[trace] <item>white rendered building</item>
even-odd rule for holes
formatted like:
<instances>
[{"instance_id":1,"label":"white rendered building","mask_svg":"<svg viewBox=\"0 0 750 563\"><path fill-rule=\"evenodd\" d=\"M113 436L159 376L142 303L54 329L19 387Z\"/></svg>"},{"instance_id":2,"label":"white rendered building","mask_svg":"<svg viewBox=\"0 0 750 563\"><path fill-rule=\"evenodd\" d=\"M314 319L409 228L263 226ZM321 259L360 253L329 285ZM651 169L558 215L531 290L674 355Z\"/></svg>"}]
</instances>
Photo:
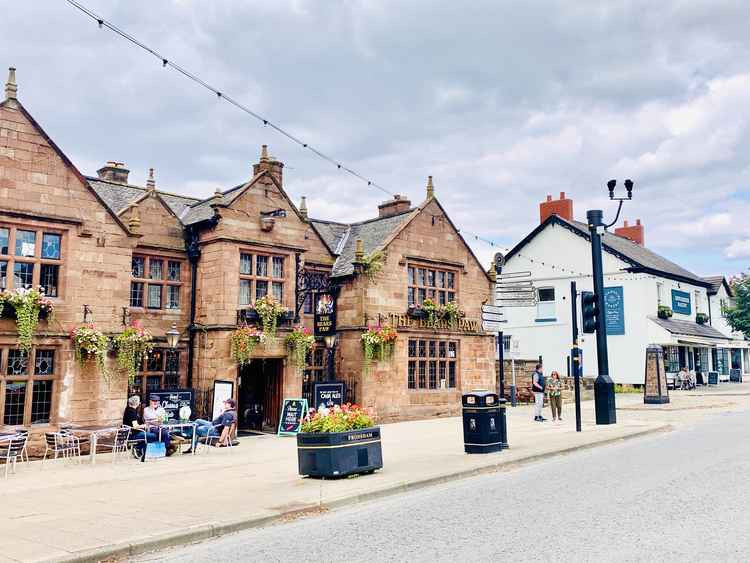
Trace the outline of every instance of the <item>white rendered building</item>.
<instances>
[{"instance_id":1,"label":"white rendered building","mask_svg":"<svg viewBox=\"0 0 750 563\"><path fill-rule=\"evenodd\" d=\"M666 372L676 372L684 365L701 380L707 380L707 371L717 371L727 380L731 369L748 372L748 343L738 334L734 334L721 316L722 304L731 305L731 290L722 277L704 279L644 247L643 227L639 221L634 225L617 228L614 233L605 232L602 238L605 294L605 316L608 326L609 373L615 383L643 384L644 380L645 350L650 343L664 346ZM505 340L517 339L519 356L525 358L542 357L547 375L554 370L565 376L572 339L571 281L576 281L578 291L593 291L590 238L587 223L573 220L572 201L563 193L558 201L549 197L540 206L540 224L507 254L503 275L529 272L539 302L534 307L506 307ZM595 334L582 334L579 343L583 350L584 377L597 376ZM578 313L580 330L580 299Z\"/></svg>"}]
</instances>

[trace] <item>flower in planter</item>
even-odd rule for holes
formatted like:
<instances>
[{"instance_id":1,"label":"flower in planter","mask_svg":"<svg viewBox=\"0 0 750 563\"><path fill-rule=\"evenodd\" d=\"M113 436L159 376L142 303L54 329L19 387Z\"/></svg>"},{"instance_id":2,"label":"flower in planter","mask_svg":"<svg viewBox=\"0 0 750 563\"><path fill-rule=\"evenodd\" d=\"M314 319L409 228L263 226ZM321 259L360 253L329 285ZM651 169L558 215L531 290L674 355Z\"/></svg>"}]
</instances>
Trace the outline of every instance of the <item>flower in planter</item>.
<instances>
[{"instance_id":1,"label":"flower in planter","mask_svg":"<svg viewBox=\"0 0 750 563\"><path fill-rule=\"evenodd\" d=\"M663 319L667 319L673 316L673 312L671 308L667 306L663 305L659 305L658 308L657 313L658 317Z\"/></svg>"},{"instance_id":2,"label":"flower in planter","mask_svg":"<svg viewBox=\"0 0 750 563\"><path fill-rule=\"evenodd\" d=\"M458 320L464 316L464 314L459 308L458 304L454 301L451 301L441 307L442 317L449 322L451 327L455 327Z\"/></svg>"},{"instance_id":3,"label":"flower in planter","mask_svg":"<svg viewBox=\"0 0 750 563\"><path fill-rule=\"evenodd\" d=\"M281 305L272 296L268 295L257 299L253 307L260 317L263 331L268 337L275 338L278 321L278 319L288 313L289 309Z\"/></svg>"},{"instance_id":4,"label":"flower in planter","mask_svg":"<svg viewBox=\"0 0 750 563\"><path fill-rule=\"evenodd\" d=\"M347 403L341 406L336 405L330 409L323 407L316 411L316 409L310 409L308 414L304 419L301 426L301 431L307 433L319 433L342 432L358 429L367 428L374 426L373 418L369 412L355 404Z\"/></svg>"},{"instance_id":5,"label":"flower in planter","mask_svg":"<svg viewBox=\"0 0 750 563\"><path fill-rule=\"evenodd\" d=\"M265 342L266 338L264 332L255 327L244 326L237 329L232 333L231 342L231 357L241 366L250 362L253 352L257 345Z\"/></svg>"},{"instance_id":6,"label":"flower in planter","mask_svg":"<svg viewBox=\"0 0 750 563\"><path fill-rule=\"evenodd\" d=\"M54 303L44 295L44 290L41 286L37 288L16 288L12 290L3 292L2 303L2 310L9 306L15 310L16 322L18 333L19 347L27 353L30 351L34 334L37 327L40 315L51 317L54 312Z\"/></svg>"},{"instance_id":7,"label":"flower in planter","mask_svg":"<svg viewBox=\"0 0 750 563\"><path fill-rule=\"evenodd\" d=\"M398 336L397 332L391 325L380 325L370 328L362 334L361 338L363 346L363 367L366 372L372 360L377 356L380 362L392 356L393 352L394 344Z\"/></svg>"},{"instance_id":8,"label":"flower in planter","mask_svg":"<svg viewBox=\"0 0 750 563\"><path fill-rule=\"evenodd\" d=\"M291 362L297 369L302 370L305 368L307 355L314 345L315 339L308 328L303 326L297 326L286 336L285 341L287 346L291 351Z\"/></svg>"},{"instance_id":9,"label":"flower in planter","mask_svg":"<svg viewBox=\"0 0 750 563\"><path fill-rule=\"evenodd\" d=\"M152 336L149 331L142 327L135 321L120 334L114 337L113 342L117 352L117 360L119 367L127 372L130 382L133 382L145 355L153 349Z\"/></svg>"},{"instance_id":10,"label":"flower in planter","mask_svg":"<svg viewBox=\"0 0 750 563\"><path fill-rule=\"evenodd\" d=\"M70 334L73 344L76 359L81 365L94 358L104 378L108 379L108 373L105 366L106 355L109 345L109 339L104 333L97 329L93 323L71 329Z\"/></svg>"}]
</instances>

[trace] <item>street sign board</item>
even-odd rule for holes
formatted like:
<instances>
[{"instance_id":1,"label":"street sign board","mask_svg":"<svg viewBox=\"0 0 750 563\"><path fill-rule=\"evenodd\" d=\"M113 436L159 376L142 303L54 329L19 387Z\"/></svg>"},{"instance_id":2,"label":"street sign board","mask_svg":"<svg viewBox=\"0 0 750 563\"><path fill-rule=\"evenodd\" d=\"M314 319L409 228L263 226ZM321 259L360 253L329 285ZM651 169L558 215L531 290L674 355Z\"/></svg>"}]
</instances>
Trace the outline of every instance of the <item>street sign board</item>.
<instances>
[{"instance_id":1,"label":"street sign board","mask_svg":"<svg viewBox=\"0 0 750 563\"><path fill-rule=\"evenodd\" d=\"M499 332L503 330L503 323L498 321L486 321L482 320L482 328L484 332Z\"/></svg>"},{"instance_id":2,"label":"street sign board","mask_svg":"<svg viewBox=\"0 0 750 563\"><path fill-rule=\"evenodd\" d=\"M502 308L498 306L485 304L483 305L482 306L482 314L489 314L502 315L503 313Z\"/></svg>"},{"instance_id":3,"label":"street sign board","mask_svg":"<svg viewBox=\"0 0 750 563\"><path fill-rule=\"evenodd\" d=\"M503 322L504 320L503 315L499 315L483 313L481 319L484 323L484 321L491 322Z\"/></svg>"}]
</instances>

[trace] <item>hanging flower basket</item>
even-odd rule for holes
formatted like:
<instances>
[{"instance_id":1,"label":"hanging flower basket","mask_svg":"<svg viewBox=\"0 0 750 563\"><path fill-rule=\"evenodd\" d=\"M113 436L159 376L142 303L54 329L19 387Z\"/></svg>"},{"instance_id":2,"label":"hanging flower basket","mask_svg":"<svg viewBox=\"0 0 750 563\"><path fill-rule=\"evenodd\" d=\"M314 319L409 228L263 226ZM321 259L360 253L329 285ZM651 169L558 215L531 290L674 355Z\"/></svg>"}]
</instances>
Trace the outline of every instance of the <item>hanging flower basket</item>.
<instances>
[{"instance_id":1,"label":"hanging flower basket","mask_svg":"<svg viewBox=\"0 0 750 563\"><path fill-rule=\"evenodd\" d=\"M701 325L705 324L709 322L709 317L707 314L703 313L697 313L696 316L696 323Z\"/></svg>"},{"instance_id":2,"label":"hanging flower basket","mask_svg":"<svg viewBox=\"0 0 750 563\"><path fill-rule=\"evenodd\" d=\"M310 332L308 328L301 326L297 326L285 338L286 346L291 350L290 359L293 365L299 370L305 370L307 355L313 347L315 340L314 336Z\"/></svg>"},{"instance_id":3,"label":"hanging flower basket","mask_svg":"<svg viewBox=\"0 0 750 563\"><path fill-rule=\"evenodd\" d=\"M367 372L373 359L380 361L384 361L392 356L394 349L394 344L398 337L397 331L389 325L378 325L365 331L361 337L363 348L363 371Z\"/></svg>"},{"instance_id":4,"label":"hanging flower basket","mask_svg":"<svg viewBox=\"0 0 750 563\"><path fill-rule=\"evenodd\" d=\"M93 323L92 323L72 329L70 335L72 340L76 360L82 365L95 359L97 365L105 378L108 379L108 373L105 366L106 357L109 347L109 339L104 333L97 329Z\"/></svg>"},{"instance_id":5,"label":"hanging flower basket","mask_svg":"<svg viewBox=\"0 0 750 563\"><path fill-rule=\"evenodd\" d=\"M287 317L289 309L281 305L271 296L266 296L257 300L253 307L259 317L262 327L263 333L271 338L275 338L279 320Z\"/></svg>"},{"instance_id":6,"label":"hanging flower basket","mask_svg":"<svg viewBox=\"0 0 750 563\"><path fill-rule=\"evenodd\" d=\"M231 340L231 358L241 366L248 364L252 359L254 349L260 344L264 343L266 339L264 332L254 327L245 326L237 329L232 333Z\"/></svg>"},{"instance_id":7,"label":"hanging flower basket","mask_svg":"<svg viewBox=\"0 0 750 563\"><path fill-rule=\"evenodd\" d=\"M132 384L146 354L151 351L153 347L151 333L134 321L133 323L120 334L113 338L113 342L117 357L117 362L120 368L126 372L130 383Z\"/></svg>"},{"instance_id":8,"label":"hanging flower basket","mask_svg":"<svg viewBox=\"0 0 750 563\"><path fill-rule=\"evenodd\" d=\"M45 297L43 288L18 288L8 291L0 291L0 317L16 319L19 347L27 353L30 351L34 334L40 318L51 318L54 313L54 305L52 301Z\"/></svg>"}]
</instances>

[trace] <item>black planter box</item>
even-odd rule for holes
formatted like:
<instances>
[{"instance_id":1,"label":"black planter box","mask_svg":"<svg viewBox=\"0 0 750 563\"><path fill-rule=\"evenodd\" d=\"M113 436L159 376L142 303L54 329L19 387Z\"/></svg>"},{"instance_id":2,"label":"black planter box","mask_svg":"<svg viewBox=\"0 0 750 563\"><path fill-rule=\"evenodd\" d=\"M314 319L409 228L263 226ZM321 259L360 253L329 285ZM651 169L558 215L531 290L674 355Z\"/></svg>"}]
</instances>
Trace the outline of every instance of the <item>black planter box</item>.
<instances>
[{"instance_id":1,"label":"black planter box","mask_svg":"<svg viewBox=\"0 0 750 563\"><path fill-rule=\"evenodd\" d=\"M4 319L8 319L17 320L17 314L15 308L11 305L5 302L3 309L2 314L0 314L0 318ZM49 316L49 312L45 309L41 309L39 313L39 320L47 320Z\"/></svg>"},{"instance_id":2,"label":"black planter box","mask_svg":"<svg viewBox=\"0 0 750 563\"><path fill-rule=\"evenodd\" d=\"M382 456L380 427L375 427L335 433L298 433L297 439L299 474L314 477L342 477L353 474L370 473L383 467Z\"/></svg>"},{"instance_id":3,"label":"black planter box","mask_svg":"<svg viewBox=\"0 0 750 563\"><path fill-rule=\"evenodd\" d=\"M410 318L417 319L427 319L429 315L427 311L422 309L407 309L407 314Z\"/></svg>"}]
</instances>

